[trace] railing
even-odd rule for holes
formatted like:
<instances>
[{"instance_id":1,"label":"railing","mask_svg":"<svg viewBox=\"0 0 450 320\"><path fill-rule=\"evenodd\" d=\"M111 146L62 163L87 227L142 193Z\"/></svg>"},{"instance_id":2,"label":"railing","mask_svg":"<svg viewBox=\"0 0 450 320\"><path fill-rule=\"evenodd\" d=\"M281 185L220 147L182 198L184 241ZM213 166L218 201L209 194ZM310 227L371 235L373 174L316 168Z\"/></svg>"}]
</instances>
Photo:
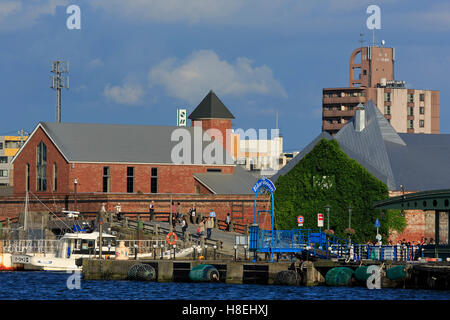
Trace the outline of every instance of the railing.
<instances>
[{"instance_id":1,"label":"railing","mask_svg":"<svg viewBox=\"0 0 450 320\"><path fill-rule=\"evenodd\" d=\"M9 253L20 253L24 254L29 253L40 253L44 254L47 253L56 253L60 251L61 246L61 242L58 240L0 240L0 252Z\"/></svg>"},{"instance_id":2,"label":"railing","mask_svg":"<svg viewBox=\"0 0 450 320\"><path fill-rule=\"evenodd\" d=\"M326 259L333 258L337 258L357 261L364 260L374 260L407 261L411 261L423 256L423 251L421 246L407 245L361 245L352 243L348 240L324 233L319 230L302 229L296 230L273 230L260 230L258 241L258 252L307 252L317 257Z\"/></svg>"}]
</instances>

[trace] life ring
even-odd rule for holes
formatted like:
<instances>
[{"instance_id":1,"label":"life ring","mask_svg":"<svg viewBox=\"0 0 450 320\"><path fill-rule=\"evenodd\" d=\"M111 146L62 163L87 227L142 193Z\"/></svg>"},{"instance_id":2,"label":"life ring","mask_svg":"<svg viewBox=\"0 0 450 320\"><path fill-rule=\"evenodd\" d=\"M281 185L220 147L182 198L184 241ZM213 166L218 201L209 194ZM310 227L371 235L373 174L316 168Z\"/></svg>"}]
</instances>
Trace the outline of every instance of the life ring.
<instances>
[{"instance_id":1,"label":"life ring","mask_svg":"<svg viewBox=\"0 0 450 320\"><path fill-rule=\"evenodd\" d=\"M173 232L171 232L167 234L166 239L166 240L169 245L173 245L176 244L177 239L178 239L177 235ZM170 239L173 237L173 240Z\"/></svg>"}]
</instances>

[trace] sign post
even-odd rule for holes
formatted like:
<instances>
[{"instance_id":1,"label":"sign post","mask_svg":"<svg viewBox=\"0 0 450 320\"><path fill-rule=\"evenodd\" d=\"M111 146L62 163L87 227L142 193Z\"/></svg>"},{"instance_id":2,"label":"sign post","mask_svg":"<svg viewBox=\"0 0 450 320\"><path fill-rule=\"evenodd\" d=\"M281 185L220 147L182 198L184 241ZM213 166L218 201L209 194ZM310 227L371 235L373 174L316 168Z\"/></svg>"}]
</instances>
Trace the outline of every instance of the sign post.
<instances>
[{"instance_id":1,"label":"sign post","mask_svg":"<svg viewBox=\"0 0 450 320\"><path fill-rule=\"evenodd\" d=\"M377 231L376 239L379 241L381 241L381 234L380 236L379 231L380 223L378 218L377 218L374 225L376 227Z\"/></svg>"},{"instance_id":2,"label":"sign post","mask_svg":"<svg viewBox=\"0 0 450 320\"><path fill-rule=\"evenodd\" d=\"M303 216L299 215L297 219L298 223L299 228L300 227L303 226L304 218Z\"/></svg>"},{"instance_id":3,"label":"sign post","mask_svg":"<svg viewBox=\"0 0 450 320\"><path fill-rule=\"evenodd\" d=\"M323 215L322 213L318 213L317 217L318 221L318 227L320 228L320 232L321 232L321 228L324 226L324 222Z\"/></svg>"}]
</instances>

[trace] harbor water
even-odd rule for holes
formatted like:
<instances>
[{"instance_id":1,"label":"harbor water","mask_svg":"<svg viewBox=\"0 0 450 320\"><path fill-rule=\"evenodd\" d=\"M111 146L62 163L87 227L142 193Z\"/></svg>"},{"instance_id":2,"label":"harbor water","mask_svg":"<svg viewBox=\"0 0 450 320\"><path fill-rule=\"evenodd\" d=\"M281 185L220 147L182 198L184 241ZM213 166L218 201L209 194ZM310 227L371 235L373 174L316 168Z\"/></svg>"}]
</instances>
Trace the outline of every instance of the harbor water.
<instances>
[{"instance_id":1,"label":"harbor water","mask_svg":"<svg viewBox=\"0 0 450 320\"><path fill-rule=\"evenodd\" d=\"M361 287L314 287L263 285L212 283L160 283L156 282L81 280L79 289L75 288L69 289L67 285L68 279L72 274L61 272L0 272L0 300L173 300L300 300L450 300L450 291L401 289L369 289Z\"/></svg>"}]
</instances>

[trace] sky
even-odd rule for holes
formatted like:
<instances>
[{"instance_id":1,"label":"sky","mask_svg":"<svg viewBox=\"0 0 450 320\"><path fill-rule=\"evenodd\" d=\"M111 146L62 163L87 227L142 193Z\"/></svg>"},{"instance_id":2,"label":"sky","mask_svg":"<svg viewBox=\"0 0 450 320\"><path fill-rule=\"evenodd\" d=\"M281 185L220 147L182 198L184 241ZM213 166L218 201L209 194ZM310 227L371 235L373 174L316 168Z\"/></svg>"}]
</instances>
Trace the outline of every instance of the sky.
<instances>
[{"instance_id":1,"label":"sky","mask_svg":"<svg viewBox=\"0 0 450 320\"><path fill-rule=\"evenodd\" d=\"M396 49L395 80L405 80L408 88L440 90L441 133L450 133L449 89L450 59L450 5L449 1L388 0L384 1L340 0L305 1L301 0L26 0L0 0L0 102L2 113L0 120L0 135L16 134L20 128L30 133L40 121L55 121L56 92L50 89L51 60L69 60L70 88L62 92L62 122L161 125L176 125L176 110L184 107L191 113L210 90L214 91L234 115L233 128L271 129L275 127L278 112L278 125L283 136L285 151L301 150L321 132L322 88L349 86L348 64L351 52L359 46L362 32L365 46L372 42L372 31L367 29L366 21L369 16L366 12L368 5L378 5L381 10L381 29L375 31L375 43L386 40L386 45ZM72 12L65 11L72 4L80 7L81 29L68 29L66 22Z\"/></svg>"}]
</instances>

